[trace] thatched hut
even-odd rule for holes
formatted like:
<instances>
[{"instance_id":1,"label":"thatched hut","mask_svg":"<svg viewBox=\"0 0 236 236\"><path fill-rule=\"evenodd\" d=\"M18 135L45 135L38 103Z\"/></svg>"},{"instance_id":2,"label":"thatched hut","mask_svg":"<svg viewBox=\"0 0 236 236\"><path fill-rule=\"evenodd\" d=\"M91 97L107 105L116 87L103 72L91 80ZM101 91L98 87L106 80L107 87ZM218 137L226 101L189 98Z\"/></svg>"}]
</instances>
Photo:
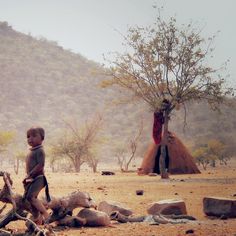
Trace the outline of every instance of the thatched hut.
<instances>
[{"instance_id":1,"label":"thatched hut","mask_svg":"<svg viewBox=\"0 0 236 236\"><path fill-rule=\"evenodd\" d=\"M168 172L171 174L191 174L200 173L200 172L194 161L193 157L185 146L180 140L179 138L172 133L169 133L167 149L167 153L168 153L166 161L166 165L168 168ZM143 174L156 173L160 174L159 162L160 156L160 144L157 144L153 142L149 146L147 151L145 155L140 168L138 168L138 174L142 175Z\"/></svg>"}]
</instances>

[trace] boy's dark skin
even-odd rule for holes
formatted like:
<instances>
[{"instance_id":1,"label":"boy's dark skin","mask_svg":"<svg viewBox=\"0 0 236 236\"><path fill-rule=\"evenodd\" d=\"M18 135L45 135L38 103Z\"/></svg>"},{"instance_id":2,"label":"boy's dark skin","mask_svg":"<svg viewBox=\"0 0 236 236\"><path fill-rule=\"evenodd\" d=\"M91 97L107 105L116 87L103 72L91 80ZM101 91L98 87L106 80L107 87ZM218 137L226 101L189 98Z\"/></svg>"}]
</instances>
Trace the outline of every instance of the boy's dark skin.
<instances>
[{"instance_id":1,"label":"boy's dark skin","mask_svg":"<svg viewBox=\"0 0 236 236\"><path fill-rule=\"evenodd\" d=\"M27 131L27 142L31 147L30 152L27 156L26 161L26 171L27 175L23 181L25 192L24 196L30 203L32 207L33 212L32 212L35 223L42 224L44 220L48 219L49 215L45 207L37 197L39 193L45 186L44 168L45 156L42 145L44 138L44 130L38 126Z\"/></svg>"}]
</instances>

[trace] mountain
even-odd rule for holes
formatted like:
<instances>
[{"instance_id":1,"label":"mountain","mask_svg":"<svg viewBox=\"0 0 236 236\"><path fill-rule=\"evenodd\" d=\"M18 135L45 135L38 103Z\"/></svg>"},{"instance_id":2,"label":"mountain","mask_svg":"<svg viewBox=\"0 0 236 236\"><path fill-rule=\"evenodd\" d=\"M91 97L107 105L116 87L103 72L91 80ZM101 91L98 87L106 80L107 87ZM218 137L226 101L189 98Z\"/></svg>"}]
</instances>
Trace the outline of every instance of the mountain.
<instances>
[{"instance_id":1,"label":"mountain","mask_svg":"<svg viewBox=\"0 0 236 236\"><path fill-rule=\"evenodd\" d=\"M98 111L104 116L105 130L108 139L110 138L114 140L119 137L123 140L122 136L127 136L127 132L132 134L132 127L136 128L135 118L142 109L142 107L135 105L115 106L111 104L111 100L119 95L119 91L112 89L102 89L98 84L106 77L103 68L97 63L88 60L82 56L63 49L54 42L49 41L43 38L36 39L29 35L26 35L16 31L4 21L0 25L0 99L1 103L0 110L0 130L16 130L20 137L17 141L21 142L25 137L25 131L34 124L39 124L45 128L49 138L53 137L56 132L62 130L64 124L63 119L76 120L81 123L90 118ZM133 111L129 114L130 109Z\"/></svg>"},{"instance_id":2,"label":"mountain","mask_svg":"<svg viewBox=\"0 0 236 236\"><path fill-rule=\"evenodd\" d=\"M115 105L110 101L120 97L121 92L117 89L102 89L99 85L105 76L103 67L98 63L88 60L83 56L64 49L55 42L49 41L43 38L36 38L16 31L6 22L0 22L0 108L0 130L5 130L16 131L18 143L25 143L25 131L34 124L39 124L45 128L49 140L53 138L62 131L64 124L63 120L76 120L81 123L90 118L97 112L100 112L104 118L104 124L103 131L107 140L107 148L117 142L122 142L124 143L137 133L140 117L144 119L144 129L140 146L141 157L151 139L152 115L144 104L135 103L124 105ZM184 114L183 109L172 117L171 129L189 143L196 143L204 137L208 139L216 136L226 141L230 139L234 145L235 143L236 125L234 120L236 115L235 109L225 108L223 115L218 115L216 120L216 113L212 112L205 104L191 104L188 108L188 125L184 133L182 129L183 127ZM103 155L109 158L110 152L107 150ZM226 115L230 113L230 117Z\"/></svg>"},{"instance_id":3,"label":"mountain","mask_svg":"<svg viewBox=\"0 0 236 236\"><path fill-rule=\"evenodd\" d=\"M1 94L0 98L1 104L1 125L6 128L18 129L27 127L33 123L37 123L42 120L49 121L60 115L61 119L65 115L73 112L79 116L83 116L90 110L95 109L99 102L98 97L103 94L99 90L95 95L94 92L98 79L92 76L93 72L99 70L99 65L87 60L80 55L65 50L54 42L50 42L44 39L35 39L29 35L25 35L15 31L5 23L0 23L0 62L1 78L0 82L1 90ZM90 101L88 107L88 96Z\"/></svg>"}]
</instances>

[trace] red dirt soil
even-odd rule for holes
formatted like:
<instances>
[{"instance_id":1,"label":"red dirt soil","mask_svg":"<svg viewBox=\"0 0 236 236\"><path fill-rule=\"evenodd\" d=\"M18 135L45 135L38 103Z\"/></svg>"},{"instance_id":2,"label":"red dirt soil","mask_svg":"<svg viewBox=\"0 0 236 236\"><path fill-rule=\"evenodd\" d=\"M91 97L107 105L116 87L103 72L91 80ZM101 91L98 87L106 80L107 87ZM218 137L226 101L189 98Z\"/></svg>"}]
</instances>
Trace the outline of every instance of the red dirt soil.
<instances>
[{"instance_id":1,"label":"red dirt soil","mask_svg":"<svg viewBox=\"0 0 236 236\"><path fill-rule=\"evenodd\" d=\"M226 166L219 166L215 168L209 168L200 174L186 175L171 175L169 180L163 180L158 176L138 176L135 172L127 173L121 173L117 170L115 175L105 176L98 173L94 174L89 172L73 173L47 173L51 196L64 196L78 189L89 193L95 200L98 203L104 200L111 200L120 202L133 210L135 215L147 215L147 208L150 203L165 199L183 199L186 204L188 215L194 216L198 220L184 224L151 225L147 223L131 223L121 224L113 222L110 227L84 227L76 229L65 229L56 232L56 235L63 235L110 236L114 235L119 236L129 236L133 235L138 236L181 236L185 235L196 236L206 235L223 236L236 236L236 218L227 220L213 219L205 216L203 210L203 197L210 196L231 198L236 200L236 161L232 161ZM23 187L21 182L25 174L16 175L8 170L11 174L14 184L14 192L23 193ZM23 221L18 221L8 224L6 229L11 229L15 231L25 231L25 226ZM135 195L138 189L144 190L144 195ZM187 234L187 230L192 230L193 233ZM0 207L2 207L3 203L0 203ZM76 209L76 213L81 209ZM3 179L2 182L0 186L3 186Z\"/></svg>"}]
</instances>

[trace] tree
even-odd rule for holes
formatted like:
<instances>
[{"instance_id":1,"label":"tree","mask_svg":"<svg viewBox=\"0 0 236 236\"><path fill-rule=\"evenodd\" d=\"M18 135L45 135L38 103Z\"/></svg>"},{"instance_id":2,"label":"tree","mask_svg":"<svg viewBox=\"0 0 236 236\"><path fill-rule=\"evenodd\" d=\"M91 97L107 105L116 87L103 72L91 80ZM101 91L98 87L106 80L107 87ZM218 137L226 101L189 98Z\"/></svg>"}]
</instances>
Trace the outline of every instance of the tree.
<instances>
[{"instance_id":1,"label":"tree","mask_svg":"<svg viewBox=\"0 0 236 236\"><path fill-rule=\"evenodd\" d=\"M91 167L94 173L98 172L97 171L97 167L99 162L98 158L92 153L90 151L87 155L86 159L89 167Z\"/></svg>"},{"instance_id":2,"label":"tree","mask_svg":"<svg viewBox=\"0 0 236 236\"><path fill-rule=\"evenodd\" d=\"M86 162L93 168L93 171L96 171L98 161L93 154L92 150L97 140L97 134L101 127L102 123L102 118L100 115L96 115L90 122L86 122L85 126L78 128L77 126L70 123L66 122L67 130L63 135L57 142L57 144L53 145L52 150L53 156L63 156L69 158L72 163L74 167L76 172L79 172L82 164Z\"/></svg>"},{"instance_id":3,"label":"tree","mask_svg":"<svg viewBox=\"0 0 236 236\"><path fill-rule=\"evenodd\" d=\"M68 156L65 156L67 155L61 153L61 150L58 150L58 146L53 144L51 147L49 154L50 159L49 160L50 167L52 171L52 172L56 172L61 171L68 173L69 172L73 172L71 171L75 168L74 167L71 161L68 162ZM59 144L61 141L61 139L57 139L60 141Z\"/></svg>"},{"instance_id":4,"label":"tree","mask_svg":"<svg viewBox=\"0 0 236 236\"><path fill-rule=\"evenodd\" d=\"M227 146L220 141L215 139L211 139L204 146L204 144L194 150L193 155L199 165L203 165L202 166L205 170L210 163L212 167L215 167L216 166L216 162L219 161L221 165L222 164L228 165L227 164L227 162L230 158L230 153L227 149Z\"/></svg>"},{"instance_id":5,"label":"tree","mask_svg":"<svg viewBox=\"0 0 236 236\"><path fill-rule=\"evenodd\" d=\"M227 149L227 146L220 141L215 139L213 139L208 141L208 146L209 154L216 156L217 160L221 161L220 162L220 164L224 164L227 165L227 163L230 158L230 154Z\"/></svg>"},{"instance_id":6,"label":"tree","mask_svg":"<svg viewBox=\"0 0 236 236\"><path fill-rule=\"evenodd\" d=\"M13 132L9 131L0 131L0 154L2 154L2 153L7 151L7 147L13 140L15 136L15 134ZM4 159L2 156L0 159L0 164L2 165Z\"/></svg>"},{"instance_id":7,"label":"tree","mask_svg":"<svg viewBox=\"0 0 236 236\"><path fill-rule=\"evenodd\" d=\"M6 149L7 147L14 138L15 134L13 132L9 131L0 131L0 153L6 151Z\"/></svg>"},{"instance_id":8,"label":"tree","mask_svg":"<svg viewBox=\"0 0 236 236\"><path fill-rule=\"evenodd\" d=\"M114 151L115 155L116 159L117 157L118 164L119 166L121 171L125 170L124 169L124 165L126 164L126 149L123 144L118 144Z\"/></svg>"},{"instance_id":9,"label":"tree","mask_svg":"<svg viewBox=\"0 0 236 236\"><path fill-rule=\"evenodd\" d=\"M26 156L24 152L20 151L17 151L15 155L16 161L15 159L14 170L17 175L19 171L20 162L24 161Z\"/></svg>"},{"instance_id":10,"label":"tree","mask_svg":"<svg viewBox=\"0 0 236 236\"><path fill-rule=\"evenodd\" d=\"M200 147L193 152L193 156L194 156L196 160L199 165L203 165L202 166L205 171L207 167L213 159L214 161L215 159L215 157L211 156L208 154L208 148L206 147Z\"/></svg>"},{"instance_id":11,"label":"tree","mask_svg":"<svg viewBox=\"0 0 236 236\"><path fill-rule=\"evenodd\" d=\"M128 171L130 163L134 160L136 151L137 151L138 144L140 140L143 129L143 119L141 119L140 122L138 129L129 139L125 140L125 143L116 143L117 146L115 148L115 155L118 161L119 166L121 171Z\"/></svg>"},{"instance_id":12,"label":"tree","mask_svg":"<svg viewBox=\"0 0 236 236\"><path fill-rule=\"evenodd\" d=\"M167 143L168 127L169 120L175 109L179 109L180 105L184 107L187 102L204 100L214 109L219 108L219 104L223 103L225 96L232 94L232 89L226 87L225 78L219 74L224 68L215 69L208 65L207 59L212 55L213 51L212 46L215 36L211 37L206 40L200 36L201 31L193 27L192 23L178 27L175 18L173 17L166 21L159 15L154 25L145 28L139 27L131 27L128 31L127 35L124 39L124 43L130 51L123 53L115 53L115 59L107 60L110 65L110 69L108 73L113 79L103 81L103 87L117 85L131 92L133 99L141 99L146 102L152 111L159 111L163 112L164 116L163 132L161 144L161 155L160 162L161 174L163 178L168 177L164 166L166 154L165 152Z\"/></svg>"}]
</instances>

